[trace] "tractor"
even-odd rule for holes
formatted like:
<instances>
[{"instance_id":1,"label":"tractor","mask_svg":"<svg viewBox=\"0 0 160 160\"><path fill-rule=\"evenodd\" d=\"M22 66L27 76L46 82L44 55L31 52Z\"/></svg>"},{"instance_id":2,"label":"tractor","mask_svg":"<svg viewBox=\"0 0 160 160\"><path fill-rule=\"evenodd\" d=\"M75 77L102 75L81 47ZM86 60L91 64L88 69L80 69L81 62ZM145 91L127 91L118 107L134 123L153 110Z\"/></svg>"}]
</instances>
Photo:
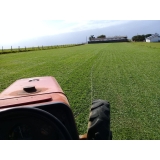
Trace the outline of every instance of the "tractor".
<instances>
[{"instance_id":1,"label":"tractor","mask_svg":"<svg viewBox=\"0 0 160 160\"><path fill-rule=\"evenodd\" d=\"M87 133L83 135L79 135L77 129L75 120L67 97L60 86L55 78L50 76L43 77L37 77L20 79L16 81L3 91L1 92L0 97L0 139L3 140L112 140L112 133L110 129L110 105L108 101L99 99L93 101L90 110L89 118L88 123Z\"/></svg>"}]
</instances>

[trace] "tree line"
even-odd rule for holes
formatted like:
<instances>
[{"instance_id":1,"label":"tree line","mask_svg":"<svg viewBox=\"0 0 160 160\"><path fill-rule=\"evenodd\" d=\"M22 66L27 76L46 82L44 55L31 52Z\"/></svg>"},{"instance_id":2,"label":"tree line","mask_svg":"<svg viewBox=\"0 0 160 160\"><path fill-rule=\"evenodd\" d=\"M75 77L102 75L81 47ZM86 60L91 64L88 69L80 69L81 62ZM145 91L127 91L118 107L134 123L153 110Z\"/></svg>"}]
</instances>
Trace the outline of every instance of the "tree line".
<instances>
[{"instance_id":1,"label":"tree line","mask_svg":"<svg viewBox=\"0 0 160 160\"><path fill-rule=\"evenodd\" d=\"M106 35L100 35L98 36L96 37L98 38L106 38ZM94 35L92 35L89 37L89 41L90 40L95 38Z\"/></svg>"},{"instance_id":2,"label":"tree line","mask_svg":"<svg viewBox=\"0 0 160 160\"><path fill-rule=\"evenodd\" d=\"M152 35L153 34L147 34L145 35L136 35L132 37L132 41L145 41L145 37L146 38Z\"/></svg>"}]
</instances>

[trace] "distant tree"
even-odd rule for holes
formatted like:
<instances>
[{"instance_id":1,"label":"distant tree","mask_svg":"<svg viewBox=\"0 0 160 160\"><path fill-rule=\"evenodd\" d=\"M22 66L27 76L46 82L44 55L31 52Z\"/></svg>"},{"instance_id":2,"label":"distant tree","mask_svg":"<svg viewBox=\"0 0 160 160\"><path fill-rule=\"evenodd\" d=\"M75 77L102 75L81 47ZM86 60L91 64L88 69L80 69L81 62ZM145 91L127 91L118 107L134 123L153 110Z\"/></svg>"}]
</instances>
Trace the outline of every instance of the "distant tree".
<instances>
[{"instance_id":1,"label":"distant tree","mask_svg":"<svg viewBox=\"0 0 160 160\"><path fill-rule=\"evenodd\" d=\"M94 35L91 35L89 38L90 42L92 39L95 39Z\"/></svg>"},{"instance_id":2,"label":"distant tree","mask_svg":"<svg viewBox=\"0 0 160 160\"><path fill-rule=\"evenodd\" d=\"M99 35L101 36L97 36L97 38L106 38L106 36L104 35Z\"/></svg>"},{"instance_id":3,"label":"distant tree","mask_svg":"<svg viewBox=\"0 0 160 160\"><path fill-rule=\"evenodd\" d=\"M141 36L140 40L143 41L145 40L145 35L141 35Z\"/></svg>"},{"instance_id":4,"label":"distant tree","mask_svg":"<svg viewBox=\"0 0 160 160\"><path fill-rule=\"evenodd\" d=\"M152 35L153 34L146 34L145 37L146 38Z\"/></svg>"},{"instance_id":5,"label":"distant tree","mask_svg":"<svg viewBox=\"0 0 160 160\"><path fill-rule=\"evenodd\" d=\"M152 36L151 35L151 34L148 34L144 35L137 35L132 37L132 40L135 41L144 41L146 37Z\"/></svg>"}]
</instances>

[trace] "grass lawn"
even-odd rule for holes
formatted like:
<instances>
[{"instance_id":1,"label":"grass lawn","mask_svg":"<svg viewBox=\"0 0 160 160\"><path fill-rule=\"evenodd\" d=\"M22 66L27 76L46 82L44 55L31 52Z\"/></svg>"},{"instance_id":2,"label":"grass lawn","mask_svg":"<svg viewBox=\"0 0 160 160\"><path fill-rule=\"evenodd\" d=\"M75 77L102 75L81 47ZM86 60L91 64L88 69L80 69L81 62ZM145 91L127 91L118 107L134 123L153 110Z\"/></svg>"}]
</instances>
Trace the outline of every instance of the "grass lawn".
<instances>
[{"instance_id":1,"label":"grass lawn","mask_svg":"<svg viewBox=\"0 0 160 160\"><path fill-rule=\"evenodd\" d=\"M4 54L0 55L0 92L7 87L17 79L40 76L51 76L55 77L68 97L76 121L79 134L82 134L86 132L87 128L89 109L93 99L104 99L109 101L111 105L111 129L113 133L113 139L160 139L160 61L160 43L146 43L117 43L95 44L85 45L67 48L25 52L18 53Z\"/></svg>"}]
</instances>

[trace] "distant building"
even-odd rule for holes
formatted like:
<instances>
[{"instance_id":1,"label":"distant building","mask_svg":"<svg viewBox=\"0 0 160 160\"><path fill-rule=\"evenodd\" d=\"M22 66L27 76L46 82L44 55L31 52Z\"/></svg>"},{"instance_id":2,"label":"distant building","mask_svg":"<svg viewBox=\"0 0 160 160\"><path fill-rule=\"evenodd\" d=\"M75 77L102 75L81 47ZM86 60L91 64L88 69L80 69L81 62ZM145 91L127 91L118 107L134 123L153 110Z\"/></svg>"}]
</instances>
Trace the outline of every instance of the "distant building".
<instances>
[{"instance_id":1,"label":"distant building","mask_svg":"<svg viewBox=\"0 0 160 160\"><path fill-rule=\"evenodd\" d=\"M160 38L159 34L156 33L146 38L146 42L160 42Z\"/></svg>"},{"instance_id":2,"label":"distant building","mask_svg":"<svg viewBox=\"0 0 160 160\"><path fill-rule=\"evenodd\" d=\"M100 38L94 38L96 37L91 38L89 42L88 40L88 43L101 43L114 42L128 42L127 36L116 36L112 37Z\"/></svg>"}]
</instances>

